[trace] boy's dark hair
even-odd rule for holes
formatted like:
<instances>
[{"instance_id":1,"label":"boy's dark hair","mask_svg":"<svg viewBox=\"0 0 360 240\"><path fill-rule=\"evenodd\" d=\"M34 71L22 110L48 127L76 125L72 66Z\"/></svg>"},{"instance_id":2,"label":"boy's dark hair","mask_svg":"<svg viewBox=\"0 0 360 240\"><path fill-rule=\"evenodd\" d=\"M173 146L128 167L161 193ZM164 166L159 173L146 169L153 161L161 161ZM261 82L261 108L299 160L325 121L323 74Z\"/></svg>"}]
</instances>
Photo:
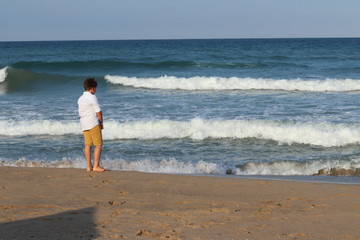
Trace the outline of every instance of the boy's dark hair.
<instances>
[{"instance_id":1,"label":"boy's dark hair","mask_svg":"<svg viewBox=\"0 0 360 240\"><path fill-rule=\"evenodd\" d=\"M97 87L97 83L95 79L96 78L87 78L84 82L84 84L83 85L85 90L87 91L93 88L96 88Z\"/></svg>"}]
</instances>

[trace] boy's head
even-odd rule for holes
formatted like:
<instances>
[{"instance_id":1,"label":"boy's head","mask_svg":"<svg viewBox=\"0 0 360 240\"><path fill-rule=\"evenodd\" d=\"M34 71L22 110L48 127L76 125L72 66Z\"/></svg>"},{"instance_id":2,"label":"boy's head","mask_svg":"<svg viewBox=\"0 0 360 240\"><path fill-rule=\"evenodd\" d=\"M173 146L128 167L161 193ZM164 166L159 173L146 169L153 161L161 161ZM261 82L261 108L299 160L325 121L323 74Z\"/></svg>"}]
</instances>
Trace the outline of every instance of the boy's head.
<instances>
[{"instance_id":1,"label":"boy's head","mask_svg":"<svg viewBox=\"0 0 360 240\"><path fill-rule=\"evenodd\" d=\"M88 91L92 89L97 87L97 83L95 79L93 78L87 78L84 82L83 86L84 86L85 91Z\"/></svg>"}]
</instances>

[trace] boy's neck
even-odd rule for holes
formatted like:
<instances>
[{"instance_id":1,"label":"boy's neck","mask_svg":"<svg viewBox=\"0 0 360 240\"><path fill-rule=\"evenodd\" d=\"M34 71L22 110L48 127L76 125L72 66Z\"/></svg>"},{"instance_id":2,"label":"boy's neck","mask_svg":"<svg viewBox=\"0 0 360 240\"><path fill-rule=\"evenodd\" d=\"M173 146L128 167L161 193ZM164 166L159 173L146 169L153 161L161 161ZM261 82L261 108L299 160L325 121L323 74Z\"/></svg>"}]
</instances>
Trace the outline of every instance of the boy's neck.
<instances>
[{"instance_id":1,"label":"boy's neck","mask_svg":"<svg viewBox=\"0 0 360 240\"><path fill-rule=\"evenodd\" d=\"M96 92L96 88L91 88L93 89L87 90L85 91L88 92L92 94L95 94Z\"/></svg>"}]
</instances>

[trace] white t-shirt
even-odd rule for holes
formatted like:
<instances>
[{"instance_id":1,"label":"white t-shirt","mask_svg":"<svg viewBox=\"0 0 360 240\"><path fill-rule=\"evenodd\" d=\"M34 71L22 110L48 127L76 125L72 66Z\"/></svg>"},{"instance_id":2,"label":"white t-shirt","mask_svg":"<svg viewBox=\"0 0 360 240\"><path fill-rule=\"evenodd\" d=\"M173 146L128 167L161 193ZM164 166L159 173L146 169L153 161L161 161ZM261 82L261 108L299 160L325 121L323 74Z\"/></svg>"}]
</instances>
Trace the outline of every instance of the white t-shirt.
<instances>
[{"instance_id":1,"label":"white t-shirt","mask_svg":"<svg viewBox=\"0 0 360 240\"><path fill-rule=\"evenodd\" d=\"M93 94L89 92L84 92L82 96L78 99L78 108L82 130L83 131L91 129L97 125L99 124L99 122L96 113L101 111L100 105L98 104L97 97Z\"/></svg>"}]
</instances>

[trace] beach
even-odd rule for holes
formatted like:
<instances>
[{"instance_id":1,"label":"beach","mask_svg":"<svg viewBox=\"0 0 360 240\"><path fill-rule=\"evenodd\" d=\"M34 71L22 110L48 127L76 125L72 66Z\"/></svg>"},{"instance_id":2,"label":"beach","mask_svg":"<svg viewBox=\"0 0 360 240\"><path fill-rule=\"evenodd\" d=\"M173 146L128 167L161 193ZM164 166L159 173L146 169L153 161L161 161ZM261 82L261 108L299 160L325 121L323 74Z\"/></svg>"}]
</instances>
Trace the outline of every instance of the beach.
<instances>
[{"instance_id":1,"label":"beach","mask_svg":"<svg viewBox=\"0 0 360 240\"><path fill-rule=\"evenodd\" d=\"M359 221L360 217L360 185L355 185L250 179L227 177L157 174L126 171L109 171L104 173L88 172L82 169L39 168L0 167L0 239L175 239L305 239L360 239Z\"/></svg>"}]
</instances>

